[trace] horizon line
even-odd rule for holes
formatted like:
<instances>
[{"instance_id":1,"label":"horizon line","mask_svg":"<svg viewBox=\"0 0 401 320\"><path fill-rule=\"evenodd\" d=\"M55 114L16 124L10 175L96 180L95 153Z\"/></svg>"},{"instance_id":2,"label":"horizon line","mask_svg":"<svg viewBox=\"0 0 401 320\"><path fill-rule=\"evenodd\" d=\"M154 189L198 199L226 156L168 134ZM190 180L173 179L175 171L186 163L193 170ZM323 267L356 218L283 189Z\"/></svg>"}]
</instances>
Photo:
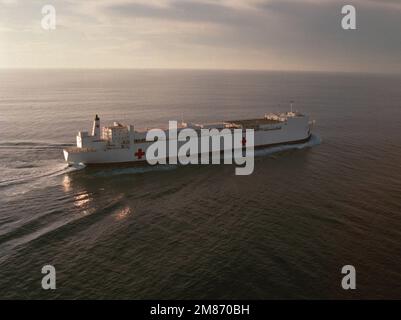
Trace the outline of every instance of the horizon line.
<instances>
[{"instance_id":1,"label":"horizon line","mask_svg":"<svg viewBox=\"0 0 401 320\"><path fill-rule=\"evenodd\" d=\"M375 71L359 71L353 70L349 71L341 70L318 70L282 69L267 69L245 68L185 68L177 68L155 67L130 67L126 68L118 67L0 67L0 70L32 70L65 71L72 71L85 70L92 71L99 70L132 71L138 70L143 71L211 71L244 72L261 72L304 73L322 73L345 74L360 74L383 75L401 75L401 71L390 72L386 71L381 72Z\"/></svg>"}]
</instances>

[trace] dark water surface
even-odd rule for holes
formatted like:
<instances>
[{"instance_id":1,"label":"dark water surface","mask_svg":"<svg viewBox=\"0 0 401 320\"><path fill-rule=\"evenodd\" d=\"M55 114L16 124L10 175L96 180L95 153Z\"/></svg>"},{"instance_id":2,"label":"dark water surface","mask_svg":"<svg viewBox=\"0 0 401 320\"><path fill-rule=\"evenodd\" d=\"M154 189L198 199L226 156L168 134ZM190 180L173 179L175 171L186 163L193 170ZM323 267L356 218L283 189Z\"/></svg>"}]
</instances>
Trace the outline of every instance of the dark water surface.
<instances>
[{"instance_id":1,"label":"dark water surface","mask_svg":"<svg viewBox=\"0 0 401 320\"><path fill-rule=\"evenodd\" d=\"M260 299L269 298L401 298L401 76L306 73L177 71L0 71L0 78L0 298L194 298ZM70 170L63 162L61 149L72 142L77 131L90 128L94 114L99 113L104 124L117 119L141 127L166 125L168 120L180 120L182 112L186 120L199 122L259 116L272 111L286 111L290 99L297 100L297 108L317 120L314 141L300 148L258 152L253 176L235 176L234 166L208 166ZM48 263L57 268L57 290L48 292L41 289L41 267ZM352 292L341 290L341 266L353 264L357 271L357 290Z\"/></svg>"}]
</instances>

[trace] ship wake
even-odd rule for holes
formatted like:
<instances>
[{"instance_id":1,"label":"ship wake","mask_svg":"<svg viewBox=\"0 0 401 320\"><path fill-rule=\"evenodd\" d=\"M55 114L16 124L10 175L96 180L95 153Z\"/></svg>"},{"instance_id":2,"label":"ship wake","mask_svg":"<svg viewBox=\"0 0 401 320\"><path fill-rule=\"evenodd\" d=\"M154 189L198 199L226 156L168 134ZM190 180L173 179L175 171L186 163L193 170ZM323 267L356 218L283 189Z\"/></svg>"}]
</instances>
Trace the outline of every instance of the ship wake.
<instances>
[{"instance_id":1,"label":"ship wake","mask_svg":"<svg viewBox=\"0 0 401 320\"><path fill-rule=\"evenodd\" d=\"M35 189L42 189L48 187L59 185L59 179L55 179L62 175L71 173L85 169L86 165L79 165L69 166L57 159L49 160L33 160L13 161L1 169L8 174L5 174L0 181L0 191L7 196L15 196L20 194L24 194ZM143 174L153 172L157 172L175 170L179 165L158 165L156 166L135 167L121 168L113 168L101 170L96 170L92 174L99 177L116 176L131 174ZM264 149L255 150L255 157L260 157L267 156L290 150L303 149L319 145L321 141L320 137L316 135L312 135L311 139L307 143L298 144L277 146ZM41 150L52 149L57 152L58 157L59 151L64 145L37 143L28 142L30 143L0 143L0 149L27 149Z\"/></svg>"},{"instance_id":2,"label":"ship wake","mask_svg":"<svg viewBox=\"0 0 401 320\"><path fill-rule=\"evenodd\" d=\"M55 184L55 182L53 178L66 173L82 169L82 167L68 167L60 158L60 150L67 145L63 144L26 141L28 142L0 142L0 154L3 160L0 166L2 173L0 180L0 191L3 195L10 196L14 196L26 193L34 189L47 187Z\"/></svg>"}]
</instances>

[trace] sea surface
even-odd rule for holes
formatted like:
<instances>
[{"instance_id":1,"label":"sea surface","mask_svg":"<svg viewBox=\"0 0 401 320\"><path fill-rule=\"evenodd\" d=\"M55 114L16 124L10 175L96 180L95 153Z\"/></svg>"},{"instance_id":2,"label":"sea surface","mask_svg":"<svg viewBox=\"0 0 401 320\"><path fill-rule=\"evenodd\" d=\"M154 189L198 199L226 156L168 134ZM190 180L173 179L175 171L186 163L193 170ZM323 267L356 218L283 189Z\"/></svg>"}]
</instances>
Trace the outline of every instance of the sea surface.
<instances>
[{"instance_id":1,"label":"sea surface","mask_svg":"<svg viewBox=\"0 0 401 320\"><path fill-rule=\"evenodd\" d=\"M401 298L401 76L385 75L287 72L126 70L0 70L0 299L54 299L104 298L111 299L272 299ZM290 99L296 101L295 108L316 120L313 139L308 144L258 151L253 175L235 176L235 166L167 166L144 168L71 169L63 161L62 148L74 144L77 130L90 130L95 113L99 115L103 125L116 120L142 127L165 126L170 119L201 122L258 117L273 111L288 111ZM57 290L44 291L41 287L43 265L52 265L56 268ZM341 267L352 264L356 269L357 290L343 291Z\"/></svg>"}]
</instances>

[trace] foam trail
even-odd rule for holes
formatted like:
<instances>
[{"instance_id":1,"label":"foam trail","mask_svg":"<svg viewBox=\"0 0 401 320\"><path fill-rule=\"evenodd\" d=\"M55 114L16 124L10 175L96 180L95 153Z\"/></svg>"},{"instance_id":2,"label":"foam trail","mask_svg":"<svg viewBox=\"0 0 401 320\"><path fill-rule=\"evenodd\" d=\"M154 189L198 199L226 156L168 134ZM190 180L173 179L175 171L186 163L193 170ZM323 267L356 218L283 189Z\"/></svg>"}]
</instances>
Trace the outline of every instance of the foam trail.
<instances>
[{"instance_id":1,"label":"foam trail","mask_svg":"<svg viewBox=\"0 0 401 320\"><path fill-rule=\"evenodd\" d=\"M58 159L46 160L45 159L37 160L37 158L43 158L43 152L56 152L64 147L69 146L70 144L40 141L0 141L0 151L3 151L6 156L11 159L10 155L14 152L17 156L13 161L5 162L6 173L0 180L0 190L9 189L18 186L18 190L22 190L29 186L42 184L47 185L42 179L53 177L77 170L81 170L83 166L77 166L74 168L70 168L63 162ZM26 155L21 153L26 151Z\"/></svg>"},{"instance_id":2,"label":"foam trail","mask_svg":"<svg viewBox=\"0 0 401 320\"><path fill-rule=\"evenodd\" d=\"M55 178L64 174L84 169L86 167L83 165L79 165L74 167L70 167L66 164L57 160L58 161L51 161L46 165L36 167L31 169L31 172L27 173L26 172L21 176L15 179L0 181L0 189L3 194L7 196L15 196L24 194L34 189L40 189L59 184Z\"/></svg>"},{"instance_id":3,"label":"foam trail","mask_svg":"<svg viewBox=\"0 0 401 320\"><path fill-rule=\"evenodd\" d=\"M23 149L32 150L39 150L54 149L58 149L70 146L73 146L73 144L59 143L42 142L32 141L24 141L6 142L2 141L4 142L0 142L0 149L15 149L19 150Z\"/></svg>"},{"instance_id":4,"label":"foam trail","mask_svg":"<svg viewBox=\"0 0 401 320\"><path fill-rule=\"evenodd\" d=\"M65 165L65 167L62 171L55 174L55 176L57 176L63 174L69 173L82 170L86 168L86 165L84 164L76 164L72 166Z\"/></svg>"},{"instance_id":5,"label":"foam trail","mask_svg":"<svg viewBox=\"0 0 401 320\"><path fill-rule=\"evenodd\" d=\"M26 193L33 188L47 187L51 181L43 179L53 178L64 174L79 171L84 169L87 167L82 164L76 165L71 167L64 163L56 162L58 163L47 166L40 166L30 175L15 179L0 181L0 189L6 188L19 187L14 190L10 190L13 195ZM105 177L132 174L141 174L150 172L167 171L176 169L178 165L160 165L156 166L151 166L128 168L118 168L103 170L94 173L95 176ZM315 146L321 143L321 138L313 134L311 138L308 142L301 144L287 145L272 147L255 151L255 156L258 157L270 155L289 150L302 149Z\"/></svg>"},{"instance_id":6,"label":"foam trail","mask_svg":"<svg viewBox=\"0 0 401 320\"><path fill-rule=\"evenodd\" d=\"M177 165L158 165L154 166L145 166L141 167L123 168L113 169L103 170L99 172L94 173L95 176L105 177L110 176L114 176L130 174L141 174L150 172L167 171L173 170L177 168L179 166Z\"/></svg>"}]
</instances>

